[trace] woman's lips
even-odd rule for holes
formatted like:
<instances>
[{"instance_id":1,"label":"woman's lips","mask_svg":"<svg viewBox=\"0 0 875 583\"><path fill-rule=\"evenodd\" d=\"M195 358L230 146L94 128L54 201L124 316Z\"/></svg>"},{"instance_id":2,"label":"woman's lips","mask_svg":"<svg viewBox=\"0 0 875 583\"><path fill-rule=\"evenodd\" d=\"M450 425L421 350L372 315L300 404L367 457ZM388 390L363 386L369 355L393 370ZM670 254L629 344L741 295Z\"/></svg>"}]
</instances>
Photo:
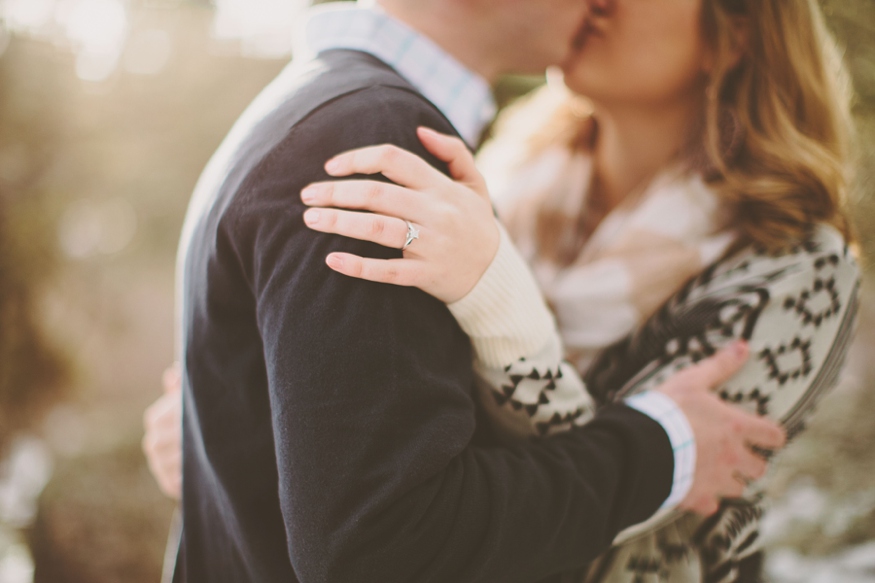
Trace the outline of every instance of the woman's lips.
<instances>
[{"instance_id":1,"label":"woman's lips","mask_svg":"<svg viewBox=\"0 0 875 583\"><path fill-rule=\"evenodd\" d=\"M572 46L575 51L580 50L586 43L587 39L591 36L600 34L600 32L593 24L591 20L587 19L573 39Z\"/></svg>"}]
</instances>

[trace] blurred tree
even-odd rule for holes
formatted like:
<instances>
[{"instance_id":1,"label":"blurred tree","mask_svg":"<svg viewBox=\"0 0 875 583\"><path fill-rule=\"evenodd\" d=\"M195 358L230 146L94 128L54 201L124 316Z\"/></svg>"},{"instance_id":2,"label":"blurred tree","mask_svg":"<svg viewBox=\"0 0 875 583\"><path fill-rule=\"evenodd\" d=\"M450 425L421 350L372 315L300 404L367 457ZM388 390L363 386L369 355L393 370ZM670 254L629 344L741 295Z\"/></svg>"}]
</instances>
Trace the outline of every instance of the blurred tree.
<instances>
[{"instance_id":1,"label":"blurred tree","mask_svg":"<svg viewBox=\"0 0 875 583\"><path fill-rule=\"evenodd\" d=\"M0 59L0 453L6 448L14 434L32 425L59 395L66 376L66 364L40 324L40 291L50 275L55 261L55 229L43 204L40 182L51 161L53 144L51 109L39 107L19 91L12 92L15 74L8 59Z\"/></svg>"}]
</instances>

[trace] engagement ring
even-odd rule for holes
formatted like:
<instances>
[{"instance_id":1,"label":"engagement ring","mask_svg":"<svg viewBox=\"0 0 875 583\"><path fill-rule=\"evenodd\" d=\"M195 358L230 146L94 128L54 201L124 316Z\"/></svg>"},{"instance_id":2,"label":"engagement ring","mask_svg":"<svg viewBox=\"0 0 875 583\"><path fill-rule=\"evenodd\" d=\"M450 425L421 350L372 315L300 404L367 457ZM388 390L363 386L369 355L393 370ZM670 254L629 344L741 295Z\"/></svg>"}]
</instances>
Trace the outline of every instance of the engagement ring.
<instances>
[{"instance_id":1,"label":"engagement ring","mask_svg":"<svg viewBox=\"0 0 875 583\"><path fill-rule=\"evenodd\" d=\"M419 238L420 232L418 228L414 227L410 221L404 220L407 225L408 229L405 242L401 250L406 250L411 244L414 240Z\"/></svg>"}]
</instances>

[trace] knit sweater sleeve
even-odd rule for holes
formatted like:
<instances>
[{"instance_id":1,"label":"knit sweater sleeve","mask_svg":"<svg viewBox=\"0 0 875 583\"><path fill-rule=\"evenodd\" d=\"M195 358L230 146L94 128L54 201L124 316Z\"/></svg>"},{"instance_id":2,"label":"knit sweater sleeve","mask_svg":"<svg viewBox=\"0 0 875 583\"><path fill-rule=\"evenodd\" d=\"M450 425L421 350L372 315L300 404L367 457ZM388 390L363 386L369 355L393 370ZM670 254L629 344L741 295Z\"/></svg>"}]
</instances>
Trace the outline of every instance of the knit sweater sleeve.
<instances>
[{"instance_id":1,"label":"knit sweater sleeve","mask_svg":"<svg viewBox=\"0 0 875 583\"><path fill-rule=\"evenodd\" d=\"M563 360L563 348L554 319L526 263L511 241L504 227L499 224L500 242L496 257L475 287L464 297L448 306L450 311L471 340L474 356L474 366L478 379L478 396L491 422L500 433L513 437L551 434L591 420L594 410L594 404L574 367Z\"/></svg>"}]
</instances>

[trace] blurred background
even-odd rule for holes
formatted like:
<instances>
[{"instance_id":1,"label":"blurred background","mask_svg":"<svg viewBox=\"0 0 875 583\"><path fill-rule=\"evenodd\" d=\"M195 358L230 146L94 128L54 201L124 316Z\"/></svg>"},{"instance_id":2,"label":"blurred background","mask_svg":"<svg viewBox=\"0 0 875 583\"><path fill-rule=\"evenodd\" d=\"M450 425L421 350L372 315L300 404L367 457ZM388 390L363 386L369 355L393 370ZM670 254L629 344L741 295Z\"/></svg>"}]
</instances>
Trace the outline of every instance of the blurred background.
<instances>
[{"instance_id":1,"label":"blurred background","mask_svg":"<svg viewBox=\"0 0 875 583\"><path fill-rule=\"evenodd\" d=\"M188 199L201 170L243 108L288 62L303 0L0 0L0 537L0 583L154 583L159 580L165 541L174 504L163 497L149 474L140 448L143 409L161 394L161 373L173 360L173 282L176 245ZM810 429L779 458L770 486L778 498L766 526L770 576L777 582L875 581L875 306L872 269L867 270L863 316L845 380L822 404ZM845 49L857 90L859 172L852 201L865 259L875 254L875 0L824 0L829 22ZM539 82L511 77L498 88L503 103Z\"/></svg>"}]
</instances>

